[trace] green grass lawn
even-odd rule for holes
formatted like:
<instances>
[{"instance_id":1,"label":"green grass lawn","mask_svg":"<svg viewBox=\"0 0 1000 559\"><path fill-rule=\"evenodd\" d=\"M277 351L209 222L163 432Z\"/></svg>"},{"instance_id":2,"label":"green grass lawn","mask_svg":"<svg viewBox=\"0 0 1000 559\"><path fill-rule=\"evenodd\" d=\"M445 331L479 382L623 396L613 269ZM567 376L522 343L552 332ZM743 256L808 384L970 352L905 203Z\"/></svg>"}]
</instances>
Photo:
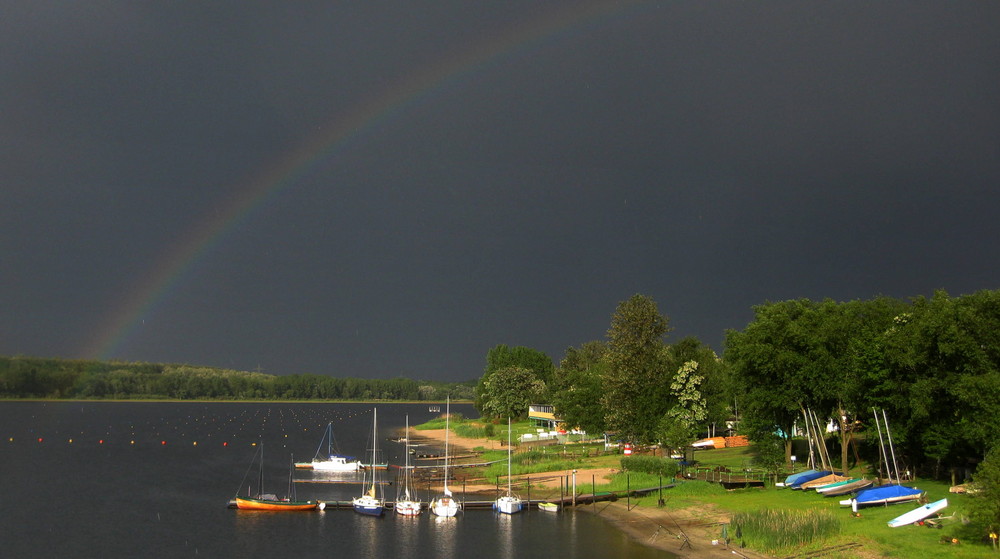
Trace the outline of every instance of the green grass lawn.
<instances>
[{"instance_id":1,"label":"green grass lawn","mask_svg":"<svg viewBox=\"0 0 1000 559\"><path fill-rule=\"evenodd\" d=\"M941 513L949 517L941 529L924 526L887 527L888 521L916 507L918 503L904 503L887 506L861 508L859 516L853 516L850 507L840 505L839 500L846 497L823 497L815 492L776 488L770 483L765 487L726 491L720 484L698 481L660 479L657 475L634 473L617 473L610 482L581 478L577 480L579 493L623 492L627 489L647 488L675 481L674 487L661 491L666 507L671 508L711 505L731 514L764 515L764 511L781 511L793 516L814 517L825 523L836 525L836 533L805 544L769 550L772 555L783 557L818 551L837 546L859 543L861 547L823 554L824 557L862 558L883 557L906 559L968 559L996 555L982 539L986 534L976 527L963 523L968 514L970 496L949 493L947 483L921 479L907 485L925 490L927 502L948 498L950 506ZM515 476L554 474L563 474L574 469L620 467L621 454L600 455L603 446L570 444L541 447L526 453L515 454L513 470ZM752 454L748 446L733 448L695 451L696 469L726 468L736 474L752 468ZM483 472L486 479L493 483L506 483L506 451L484 451L482 461L498 461ZM485 433L485 424L469 420L452 421L454 432ZM659 492L642 497L630 497L630 504L652 508L658 506ZM524 420L513 425L514 437L522 433L534 433L534 425ZM531 490L535 499L558 494L558 490L543 490L534 486ZM494 425L493 439L506 441L506 425ZM445 422L436 420L415 428L443 428ZM860 476L865 472L863 465L849 473ZM738 544L730 528L729 536Z\"/></svg>"}]
</instances>

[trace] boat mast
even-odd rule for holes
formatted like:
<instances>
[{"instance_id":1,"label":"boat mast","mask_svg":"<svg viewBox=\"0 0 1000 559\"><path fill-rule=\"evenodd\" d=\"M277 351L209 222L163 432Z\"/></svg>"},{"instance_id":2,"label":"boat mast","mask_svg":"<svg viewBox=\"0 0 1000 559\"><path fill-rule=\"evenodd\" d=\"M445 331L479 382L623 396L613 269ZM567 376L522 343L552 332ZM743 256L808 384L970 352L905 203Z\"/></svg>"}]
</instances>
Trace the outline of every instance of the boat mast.
<instances>
[{"instance_id":1,"label":"boat mast","mask_svg":"<svg viewBox=\"0 0 1000 559\"><path fill-rule=\"evenodd\" d=\"M450 394L446 401L446 422L445 445L444 479L444 495L450 496L448 489L448 468L449 446L450 416Z\"/></svg>"},{"instance_id":2,"label":"boat mast","mask_svg":"<svg viewBox=\"0 0 1000 559\"><path fill-rule=\"evenodd\" d=\"M886 466L886 471L890 484L892 483L892 473L889 465L887 453L885 451L885 447L882 435L877 410L873 409L873 413L879 437L881 457Z\"/></svg>"},{"instance_id":3,"label":"boat mast","mask_svg":"<svg viewBox=\"0 0 1000 559\"><path fill-rule=\"evenodd\" d=\"M404 496L405 500L410 501L410 496L409 489L411 472L410 472L409 449L409 438L408 415L405 416L405 431L404 435L406 440L404 450L405 455L404 482Z\"/></svg>"},{"instance_id":4,"label":"boat mast","mask_svg":"<svg viewBox=\"0 0 1000 559\"><path fill-rule=\"evenodd\" d=\"M896 477L896 484L902 483L900 477L897 464L891 437L891 433L888 426L888 422L886 414L883 407L883 421L886 427L886 435L891 453L892 457L892 462Z\"/></svg>"},{"instance_id":5,"label":"boat mast","mask_svg":"<svg viewBox=\"0 0 1000 559\"><path fill-rule=\"evenodd\" d=\"M371 464L372 476L372 484L369 492L372 497L375 497L376 479L375 481L376 473L375 465L376 459L377 435L377 408L373 408L373 437L372 460Z\"/></svg>"},{"instance_id":6,"label":"boat mast","mask_svg":"<svg viewBox=\"0 0 1000 559\"><path fill-rule=\"evenodd\" d=\"M261 439L260 446L260 465L258 485L258 497L262 497L263 495L264 464L263 443Z\"/></svg>"},{"instance_id":7,"label":"boat mast","mask_svg":"<svg viewBox=\"0 0 1000 559\"><path fill-rule=\"evenodd\" d=\"M508 496L512 496L511 464L511 419L512 418L508 417L508 480Z\"/></svg>"}]
</instances>

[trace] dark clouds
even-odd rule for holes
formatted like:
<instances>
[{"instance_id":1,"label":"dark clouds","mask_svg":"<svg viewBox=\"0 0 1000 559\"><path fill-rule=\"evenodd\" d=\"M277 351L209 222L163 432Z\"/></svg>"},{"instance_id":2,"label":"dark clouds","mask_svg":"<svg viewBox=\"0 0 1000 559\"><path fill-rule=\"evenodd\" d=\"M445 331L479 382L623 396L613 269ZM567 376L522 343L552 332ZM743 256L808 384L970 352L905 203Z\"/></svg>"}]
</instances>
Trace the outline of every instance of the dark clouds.
<instances>
[{"instance_id":1,"label":"dark clouds","mask_svg":"<svg viewBox=\"0 0 1000 559\"><path fill-rule=\"evenodd\" d=\"M994 29L1000 11L994 3L648 3L604 6L599 3L393 4L123 3L79 6L35 2L9 5L0 24L0 158L4 202L0 208L1 302L5 308L0 353L81 357L121 303L178 243L287 158L380 99L389 101L336 149L290 176L288 184L201 255L113 352L120 359L206 364L272 372L461 379L479 376L487 349L499 343L534 346L558 360L568 346L603 337L616 303L637 292L653 296L674 326L673 337L693 335L718 348L725 328L745 327L755 303L799 297L846 299L929 294L940 287L955 295L997 287L997 183L1000 176L1000 42Z\"/></svg>"}]
</instances>

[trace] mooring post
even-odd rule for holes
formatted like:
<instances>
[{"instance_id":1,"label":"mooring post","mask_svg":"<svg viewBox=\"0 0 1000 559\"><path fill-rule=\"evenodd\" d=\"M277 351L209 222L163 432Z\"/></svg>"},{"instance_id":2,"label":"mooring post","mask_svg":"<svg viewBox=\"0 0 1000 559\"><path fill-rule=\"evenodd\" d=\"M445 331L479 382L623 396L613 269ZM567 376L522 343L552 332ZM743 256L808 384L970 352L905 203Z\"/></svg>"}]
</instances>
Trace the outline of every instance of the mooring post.
<instances>
[{"instance_id":1,"label":"mooring post","mask_svg":"<svg viewBox=\"0 0 1000 559\"><path fill-rule=\"evenodd\" d=\"M577 471L575 468L573 471L573 492L572 499L573 505L575 508L576 504L577 488L576 477Z\"/></svg>"}]
</instances>

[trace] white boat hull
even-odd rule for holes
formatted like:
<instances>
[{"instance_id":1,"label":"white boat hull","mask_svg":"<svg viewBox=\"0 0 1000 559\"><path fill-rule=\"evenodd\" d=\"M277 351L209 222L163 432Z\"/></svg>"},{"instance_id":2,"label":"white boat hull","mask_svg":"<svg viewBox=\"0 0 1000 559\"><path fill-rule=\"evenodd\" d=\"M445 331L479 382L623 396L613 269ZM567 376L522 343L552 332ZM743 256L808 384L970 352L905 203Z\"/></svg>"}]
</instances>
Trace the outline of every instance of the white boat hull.
<instances>
[{"instance_id":1,"label":"white boat hull","mask_svg":"<svg viewBox=\"0 0 1000 559\"><path fill-rule=\"evenodd\" d=\"M422 510L422 506L420 502L403 500L395 502L395 510L397 514L405 516L416 516L420 514Z\"/></svg>"},{"instance_id":2,"label":"white boat hull","mask_svg":"<svg viewBox=\"0 0 1000 559\"><path fill-rule=\"evenodd\" d=\"M948 506L947 498L924 505L908 512L892 520L887 523L889 527L899 527L909 525L920 521L942 510Z\"/></svg>"},{"instance_id":3,"label":"white boat hull","mask_svg":"<svg viewBox=\"0 0 1000 559\"><path fill-rule=\"evenodd\" d=\"M441 497L431 502L430 507L431 512L437 516L448 517L456 516L461 507L452 497Z\"/></svg>"},{"instance_id":4,"label":"white boat hull","mask_svg":"<svg viewBox=\"0 0 1000 559\"><path fill-rule=\"evenodd\" d=\"M514 496L502 496L495 501L493 506L494 510L504 514L512 514L520 512L522 510L523 504L522 500Z\"/></svg>"}]
</instances>

